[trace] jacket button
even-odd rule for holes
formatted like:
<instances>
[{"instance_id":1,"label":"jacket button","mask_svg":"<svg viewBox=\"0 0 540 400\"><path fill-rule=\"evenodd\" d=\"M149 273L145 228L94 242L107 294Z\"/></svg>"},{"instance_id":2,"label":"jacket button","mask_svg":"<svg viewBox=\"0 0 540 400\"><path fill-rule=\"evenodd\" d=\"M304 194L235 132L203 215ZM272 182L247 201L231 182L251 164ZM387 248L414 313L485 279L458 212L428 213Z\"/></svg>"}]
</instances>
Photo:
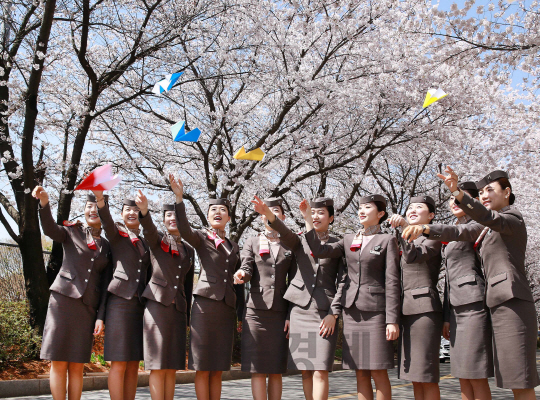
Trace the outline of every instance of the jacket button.
<instances>
[{"instance_id":1,"label":"jacket button","mask_svg":"<svg viewBox=\"0 0 540 400\"><path fill-rule=\"evenodd\" d=\"M85 282L88 282L88 279L85 279Z\"/></svg>"},{"instance_id":2,"label":"jacket button","mask_svg":"<svg viewBox=\"0 0 540 400\"><path fill-rule=\"evenodd\" d=\"M227 272L227 269L225 269L224 272Z\"/></svg>"},{"instance_id":3,"label":"jacket button","mask_svg":"<svg viewBox=\"0 0 540 400\"><path fill-rule=\"evenodd\" d=\"M142 262L142 259L139 259L139 262Z\"/></svg>"},{"instance_id":4,"label":"jacket button","mask_svg":"<svg viewBox=\"0 0 540 400\"><path fill-rule=\"evenodd\" d=\"M181 268L181 266L178 266L178 268Z\"/></svg>"},{"instance_id":5,"label":"jacket button","mask_svg":"<svg viewBox=\"0 0 540 400\"><path fill-rule=\"evenodd\" d=\"M94 258L91 258L92 263L94 260Z\"/></svg>"},{"instance_id":6,"label":"jacket button","mask_svg":"<svg viewBox=\"0 0 540 400\"><path fill-rule=\"evenodd\" d=\"M177 286L174 286L174 289L177 289Z\"/></svg>"},{"instance_id":7,"label":"jacket button","mask_svg":"<svg viewBox=\"0 0 540 400\"><path fill-rule=\"evenodd\" d=\"M139 274L140 273L140 269L138 269Z\"/></svg>"},{"instance_id":8,"label":"jacket button","mask_svg":"<svg viewBox=\"0 0 540 400\"><path fill-rule=\"evenodd\" d=\"M312 275L315 277L316 277L316 274Z\"/></svg>"},{"instance_id":9,"label":"jacket button","mask_svg":"<svg viewBox=\"0 0 540 400\"><path fill-rule=\"evenodd\" d=\"M315 287L315 284L312 284L312 287Z\"/></svg>"},{"instance_id":10,"label":"jacket button","mask_svg":"<svg viewBox=\"0 0 540 400\"><path fill-rule=\"evenodd\" d=\"M275 268L275 264L274 265L273 263L272 268Z\"/></svg>"},{"instance_id":11,"label":"jacket button","mask_svg":"<svg viewBox=\"0 0 540 400\"><path fill-rule=\"evenodd\" d=\"M224 282L227 282L227 279L224 279Z\"/></svg>"},{"instance_id":12,"label":"jacket button","mask_svg":"<svg viewBox=\"0 0 540 400\"><path fill-rule=\"evenodd\" d=\"M136 282L139 282L139 279L136 279Z\"/></svg>"},{"instance_id":13,"label":"jacket button","mask_svg":"<svg viewBox=\"0 0 540 400\"><path fill-rule=\"evenodd\" d=\"M274 289L274 286L272 284L271 289Z\"/></svg>"},{"instance_id":14,"label":"jacket button","mask_svg":"<svg viewBox=\"0 0 540 400\"><path fill-rule=\"evenodd\" d=\"M91 272L91 269L88 269L88 272Z\"/></svg>"},{"instance_id":15,"label":"jacket button","mask_svg":"<svg viewBox=\"0 0 540 400\"><path fill-rule=\"evenodd\" d=\"M274 275L271 275L271 278L274 278Z\"/></svg>"},{"instance_id":16,"label":"jacket button","mask_svg":"<svg viewBox=\"0 0 540 400\"><path fill-rule=\"evenodd\" d=\"M176 278L179 278L179 276L176 276Z\"/></svg>"},{"instance_id":17,"label":"jacket button","mask_svg":"<svg viewBox=\"0 0 540 400\"><path fill-rule=\"evenodd\" d=\"M228 263L229 261L227 258L226 262Z\"/></svg>"}]
</instances>

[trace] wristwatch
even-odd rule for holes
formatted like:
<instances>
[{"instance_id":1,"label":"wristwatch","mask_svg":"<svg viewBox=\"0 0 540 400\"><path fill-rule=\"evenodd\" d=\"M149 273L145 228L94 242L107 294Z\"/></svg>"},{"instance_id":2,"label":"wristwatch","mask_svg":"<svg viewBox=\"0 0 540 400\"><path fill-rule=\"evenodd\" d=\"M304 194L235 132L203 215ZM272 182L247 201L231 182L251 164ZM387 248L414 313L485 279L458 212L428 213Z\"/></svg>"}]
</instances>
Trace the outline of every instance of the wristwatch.
<instances>
[{"instance_id":1,"label":"wristwatch","mask_svg":"<svg viewBox=\"0 0 540 400\"><path fill-rule=\"evenodd\" d=\"M452 192L452 194L451 192L452 196L456 197L460 194L461 190L458 188L457 190Z\"/></svg>"},{"instance_id":2,"label":"wristwatch","mask_svg":"<svg viewBox=\"0 0 540 400\"><path fill-rule=\"evenodd\" d=\"M422 234L424 234L427 227L426 225L422 225Z\"/></svg>"}]
</instances>

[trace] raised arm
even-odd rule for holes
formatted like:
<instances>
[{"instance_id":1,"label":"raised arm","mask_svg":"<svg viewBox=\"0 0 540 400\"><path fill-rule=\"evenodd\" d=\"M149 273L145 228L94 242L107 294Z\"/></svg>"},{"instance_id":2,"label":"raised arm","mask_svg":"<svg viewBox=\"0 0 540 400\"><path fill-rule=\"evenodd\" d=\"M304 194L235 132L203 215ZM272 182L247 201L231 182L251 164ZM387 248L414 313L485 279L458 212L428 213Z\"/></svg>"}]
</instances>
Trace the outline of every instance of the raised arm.
<instances>
[{"instance_id":1,"label":"raised arm","mask_svg":"<svg viewBox=\"0 0 540 400\"><path fill-rule=\"evenodd\" d=\"M66 228L57 224L54 219L50 207L49 198L47 193L42 186L36 186L32 193L33 197L39 200L40 204L39 213L43 231L44 234L49 237L54 241L62 243L66 240L68 234L67 233Z\"/></svg>"},{"instance_id":2,"label":"raised arm","mask_svg":"<svg viewBox=\"0 0 540 400\"><path fill-rule=\"evenodd\" d=\"M176 197L175 212L177 222L177 226L182 238L195 248L199 247L201 239L199 235L191 227L185 211L185 204L183 201L183 185L180 179L176 179L173 174L169 174L169 179L172 190Z\"/></svg>"},{"instance_id":3,"label":"raised arm","mask_svg":"<svg viewBox=\"0 0 540 400\"><path fill-rule=\"evenodd\" d=\"M427 239L422 241L421 243L411 243L407 242L400 236L399 238L403 253L402 255L408 264L415 263L420 263L425 262L434 257L440 254L442 244L441 242Z\"/></svg>"},{"instance_id":4,"label":"raised arm","mask_svg":"<svg viewBox=\"0 0 540 400\"><path fill-rule=\"evenodd\" d=\"M96 195L98 210L98 214L101 220L103 229L109 242L117 240L120 236L117 228L110 213L109 206L104 200L102 192L94 192ZM102 193L100 195L95 193Z\"/></svg>"},{"instance_id":5,"label":"raised arm","mask_svg":"<svg viewBox=\"0 0 540 400\"><path fill-rule=\"evenodd\" d=\"M477 200L464 193L462 200L456 203L463 211L480 224L488 227L497 232L504 234L512 234L522 227L524 223L523 219L516 215L505 213L504 214L488 209Z\"/></svg>"},{"instance_id":6,"label":"raised arm","mask_svg":"<svg viewBox=\"0 0 540 400\"><path fill-rule=\"evenodd\" d=\"M397 241L395 238L391 238L387 246L386 259L385 285L386 305L386 324L395 324L399 323L401 307L401 282L399 249Z\"/></svg>"},{"instance_id":7,"label":"raised arm","mask_svg":"<svg viewBox=\"0 0 540 400\"><path fill-rule=\"evenodd\" d=\"M301 245L301 241L297 234L296 234L286 227L282 221L274 215L267 205L258 197L254 196L252 202L254 205L254 210L258 213L266 216L269 225L280 234L280 239L283 244L289 248L294 251L297 247Z\"/></svg>"},{"instance_id":8,"label":"raised arm","mask_svg":"<svg viewBox=\"0 0 540 400\"><path fill-rule=\"evenodd\" d=\"M160 246L161 238L148 210L148 201L145 195L139 190L136 196L135 201L139 209L139 220L143 228L143 234L146 241L150 247L154 248Z\"/></svg>"},{"instance_id":9,"label":"raised arm","mask_svg":"<svg viewBox=\"0 0 540 400\"><path fill-rule=\"evenodd\" d=\"M344 240L343 238L336 242L323 244L318 237L315 230L313 229L305 234L306 239L314 257L321 258L339 258L345 256Z\"/></svg>"}]
</instances>

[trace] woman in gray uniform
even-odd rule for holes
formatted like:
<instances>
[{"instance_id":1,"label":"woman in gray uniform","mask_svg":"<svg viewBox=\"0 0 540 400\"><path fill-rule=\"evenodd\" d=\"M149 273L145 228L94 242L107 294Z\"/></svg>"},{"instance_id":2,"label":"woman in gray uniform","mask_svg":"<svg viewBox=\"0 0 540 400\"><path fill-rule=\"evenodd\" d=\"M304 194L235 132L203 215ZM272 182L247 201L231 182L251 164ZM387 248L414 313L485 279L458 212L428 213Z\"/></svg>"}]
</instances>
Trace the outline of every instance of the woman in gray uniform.
<instances>
[{"instance_id":1,"label":"woman in gray uniform","mask_svg":"<svg viewBox=\"0 0 540 400\"><path fill-rule=\"evenodd\" d=\"M454 242L443 243L443 259L445 264L446 278L443 307L444 321L443 336L450 341L451 374L460 379L462 398L474 400L491 400L491 394L487 377L493 377L493 366L491 324L489 313L484 301L485 282L479 257L476 253L473 242ZM456 224L477 224L455 203L453 195L449 202L450 210L457 219ZM462 182L458 187L474 198L478 198L478 191L474 182Z\"/></svg>"},{"instance_id":2,"label":"woman in gray uniform","mask_svg":"<svg viewBox=\"0 0 540 400\"><path fill-rule=\"evenodd\" d=\"M171 174L169 178L172 190L176 196L175 212L178 228L181 235L196 251L199 257L201 268L198 282L194 290L194 300L191 315L189 369L196 369L195 385L196 395L199 400L218 400L221 395L221 372L230 370L234 336L234 329L238 322L240 331L245 298L243 285L234 285L234 274L241 266L240 252L237 243L225 237L225 228L230 219L231 204L227 199L209 199L209 207L207 218L210 228L193 230L188 221L183 200L183 183Z\"/></svg>"},{"instance_id":3,"label":"woman in gray uniform","mask_svg":"<svg viewBox=\"0 0 540 400\"><path fill-rule=\"evenodd\" d=\"M93 195L88 195L84 211L86 223L65 221L63 226L57 225L52 215L47 192L40 186L36 186L32 194L40 203L39 211L43 233L63 246L63 263L55 280L50 288L51 292L44 330L40 358L51 360L50 383L51 394L55 400L66 399L66 380L69 376L67 389L68 399L80 399L82 392L84 363L90 362L93 338L103 330L107 293L105 280L106 270L111 268L110 259L110 249L108 241L101 237L101 222L98 217L96 201Z\"/></svg>"},{"instance_id":4,"label":"woman in gray uniform","mask_svg":"<svg viewBox=\"0 0 540 400\"><path fill-rule=\"evenodd\" d=\"M422 237L411 243L405 241L399 237L402 250L401 266L402 284L402 302L401 331L398 354L399 358L398 378L412 381L416 400L440 400L440 393L438 383L440 378L439 373L439 351L443 324L442 307L437 286L438 278L441 265L441 243ZM407 221L401 216L395 213L390 219L392 227L405 227L409 225L422 225L430 223L435 215L435 202L431 197L427 196L412 197L406 213Z\"/></svg>"},{"instance_id":5,"label":"woman in gray uniform","mask_svg":"<svg viewBox=\"0 0 540 400\"><path fill-rule=\"evenodd\" d=\"M455 198L456 203L470 217L484 227L481 231L473 224L451 226L439 225L428 225L422 229L408 229L403 235L413 238L423 234L436 240L447 241L472 241L480 255L485 274L486 284L486 303L490 310L492 326L495 375L497 387L512 389L515 399L526 400L536 399L534 388L540 384L536 366L536 343L538 323L532 294L525 270L525 256L527 241L527 233L525 223L521 214L517 209L509 207L515 200L507 173L503 171L493 171L476 184L479 191L479 201L472 198L458 187L458 175L448 166L445 171L447 175L439 174Z\"/></svg>"},{"instance_id":6,"label":"woman in gray uniform","mask_svg":"<svg viewBox=\"0 0 540 400\"><path fill-rule=\"evenodd\" d=\"M341 296L347 275L342 258L334 259L320 259L312 256L309 246L305 238L294 233L277 218L263 201L256 196L253 200L255 211L266 216L269 225L280 234L280 241L294 252L297 262L298 269L285 294L284 298L293 304L290 315L289 348L290 354L288 368L295 370L302 370L302 380L305 398L319 400L328 399L328 373L333 367L337 338L336 320L341 312ZM333 222L333 200L328 198L316 198L311 203L315 229L319 238L326 243L336 243L339 239L328 234L329 225Z\"/></svg>"},{"instance_id":7,"label":"woman in gray uniform","mask_svg":"<svg viewBox=\"0 0 540 400\"><path fill-rule=\"evenodd\" d=\"M296 271L296 263L292 251L283 245L277 232L268 226L266 218L263 214L262 218L265 228L264 232L247 239L241 253L242 265L235 275L235 283L251 282L251 287L245 310L242 328L242 346L241 350L242 364L242 371L252 372L251 384L254 400L280 400L282 395L282 375L287 369L288 341L286 327L288 316L289 302L283 298L285 292ZM280 221L285 219L281 198L270 198L263 201ZM268 374L268 388L265 382Z\"/></svg>"},{"instance_id":8,"label":"woman in gray uniform","mask_svg":"<svg viewBox=\"0 0 540 400\"><path fill-rule=\"evenodd\" d=\"M310 209L306 213L306 239L315 257L346 258L348 279L342 293L343 317L343 368L356 370L358 398L373 399L372 376L375 382L377 393L376 400L387 400L391 398L391 387L387 370L394 367L394 352L393 341L399 337L399 325L401 289L399 263L399 253L397 241L392 235L381 233L380 224L387 219L386 200L382 195L371 195L359 199L358 217L363 227L358 233L345 235L343 239L335 243L322 244L314 231Z\"/></svg>"},{"instance_id":9,"label":"woman in gray uniform","mask_svg":"<svg viewBox=\"0 0 540 400\"><path fill-rule=\"evenodd\" d=\"M110 213L108 204L104 200L103 191L94 191L97 200L98 210L106 235L110 243L114 270L108 286L108 296L106 318L105 322L106 328L104 344L104 359L112 362L108 380L109 392L112 400L134 400L137 386L139 363L143 358L143 325L144 303L142 294L145 290L150 263L150 256L148 246L140 236L139 210L134 200L125 199L122 206L121 215L123 223L115 223Z\"/></svg>"},{"instance_id":10,"label":"woman in gray uniform","mask_svg":"<svg viewBox=\"0 0 540 400\"><path fill-rule=\"evenodd\" d=\"M148 209L148 199L139 189L135 201L140 210L139 219L143 229L144 237L150 248L151 268L151 278L142 296L147 299L143 321L144 359L145 369L150 371L149 384L152 400L173 400L176 378L176 370L184 370L186 366L186 335L191 303L194 274L193 262L194 250L182 241L176 222L174 205L163 205L163 222L166 230L163 234L157 230Z\"/></svg>"}]
</instances>

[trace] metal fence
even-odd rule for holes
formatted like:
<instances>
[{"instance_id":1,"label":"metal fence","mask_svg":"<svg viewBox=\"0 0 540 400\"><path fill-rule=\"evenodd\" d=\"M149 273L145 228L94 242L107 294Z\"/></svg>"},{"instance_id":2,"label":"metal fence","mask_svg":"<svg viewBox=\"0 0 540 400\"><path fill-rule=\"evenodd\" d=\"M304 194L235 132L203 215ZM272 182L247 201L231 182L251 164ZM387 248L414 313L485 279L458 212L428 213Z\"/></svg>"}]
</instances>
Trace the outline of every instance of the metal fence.
<instances>
[{"instance_id":1,"label":"metal fence","mask_svg":"<svg viewBox=\"0 0 540 400\"><path fill-rule=\"evenodd\" d=\"M22 260L19 248L17 245L8 243L0 243L0 301L18 301L26 299L25 283L23 273ZM45 264L47 263L51 253L45 250L43 253Z\"/></svg>"}]
</instances>

